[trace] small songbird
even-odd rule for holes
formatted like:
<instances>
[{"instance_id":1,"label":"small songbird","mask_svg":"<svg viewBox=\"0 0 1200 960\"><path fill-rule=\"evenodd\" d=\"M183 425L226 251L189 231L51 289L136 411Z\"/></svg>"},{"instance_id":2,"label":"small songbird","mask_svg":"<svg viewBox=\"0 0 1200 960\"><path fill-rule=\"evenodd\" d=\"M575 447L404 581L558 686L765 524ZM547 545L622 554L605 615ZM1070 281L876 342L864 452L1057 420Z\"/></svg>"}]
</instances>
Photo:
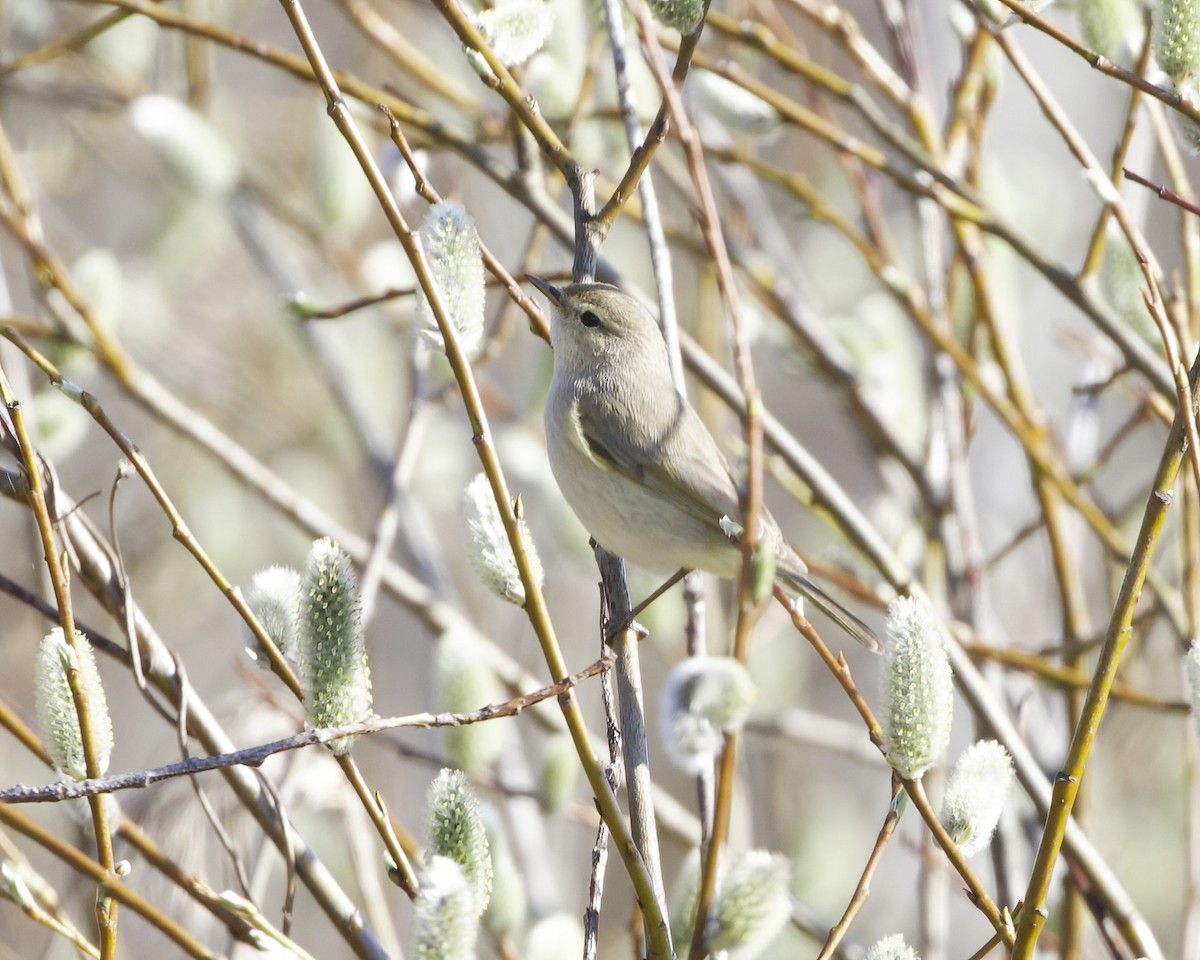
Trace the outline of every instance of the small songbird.
<instances>
[{"instance_id":1,"label":"small songbird","mask_svg":"<svg viewBox=\"0 0 1200 960\"><path fill-rule=\"evenodd\" d=\"M558 288L539 278L526 276L554 305L551 335L555 362L544 415L550 464L562 493L591 536L606 550L652 571L670 572L684 567L732 578L739 576L744 555L730 533L741 520L736 484L718 445L689 402L674 388L666 346L656 321L633 297L608 284L573 284ZM792 596L803 595L863 645L878 652L879 641L870 629L811 580L803 560L785 543L774 520L765 509L759 512L763 545L776 544L775 580Z\"/></svg>"}]
</instances>

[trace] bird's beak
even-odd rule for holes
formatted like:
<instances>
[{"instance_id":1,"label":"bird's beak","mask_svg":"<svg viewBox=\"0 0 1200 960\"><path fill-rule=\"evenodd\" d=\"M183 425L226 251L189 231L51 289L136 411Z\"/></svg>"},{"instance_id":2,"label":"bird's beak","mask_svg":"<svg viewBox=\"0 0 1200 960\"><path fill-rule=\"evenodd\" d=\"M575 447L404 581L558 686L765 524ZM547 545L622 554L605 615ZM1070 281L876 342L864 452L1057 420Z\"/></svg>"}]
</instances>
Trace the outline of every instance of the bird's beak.
<instances>
[{"instance_id":1,"label":"bird's beak","mask_svg":"<svg viewBox=\"0 0 1200 960\"><path fill-rule=\"evenodd\" d=\"M562 306L562 293L558 288L539 277L531 274L525 274L525 279L531 283L556 306Z\"/></svg>"}]
</instances>

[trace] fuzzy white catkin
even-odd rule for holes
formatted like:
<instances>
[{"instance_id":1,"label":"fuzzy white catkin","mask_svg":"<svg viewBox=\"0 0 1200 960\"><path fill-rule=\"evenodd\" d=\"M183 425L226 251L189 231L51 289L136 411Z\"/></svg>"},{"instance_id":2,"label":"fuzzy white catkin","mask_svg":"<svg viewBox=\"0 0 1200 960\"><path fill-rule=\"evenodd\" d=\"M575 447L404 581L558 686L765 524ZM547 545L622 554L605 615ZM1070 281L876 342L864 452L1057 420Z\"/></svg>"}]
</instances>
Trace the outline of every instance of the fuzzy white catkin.
<instances>
[{"instance_id":1,"label":"fuzzy white catkin","mask_svg":"<svg viewBox=\"0 0 1200 960\"><path fill-rule=\"evenodd\" d=\"M413 920L408 955L416 960L475 960L475 947L480 919L474 891L460 864L448 857L434 855L419 876L420 890L413 904Z\"/></svg>"},{"instance_id":2,"label":"fuzzy white catkin","mask_svg":"<svg viewBox=\"0 0 1200 960\"><path fill-rule=\"evenodd\" d=\"M723 76L704 70L697 70L687 79L694 99L706 114L711 116L733 132L755 135L766 134L780 125L781 117L777 110L761 98Z\"/></svg>"},{"instance_id":3,"label":"fuzzy white catkin","mask_svg":"<svg viewBox=\"0 0 1200 960\"><path fill-rule=\"evenodd\" d=\"M364 176L354 152L335 124L329 122L324 103L313 104L312 144L308 154L311 159L308 174L309 187L313 198L313 207L326 227L338 229L345 235L356 229L375 206L375 198L368 179ZM360 122L360 133L369 138L374 136L373 124L367 121L366 110L357 110L358 104L351 102L346 105Z\"/></svg>"},{"instance_id":4,"label":"fuzzy white catkin","mask_svg":"<svg viewBox=\"0 0 1200 960\"><path fill-rule=\"evenodd\" d=\"M757 690L745 667L734 658L698 656L680 662L667 674L660 697L660 713L666 754L678 767L693 775L699 774L723 748L725 733L735 730L744 722L757 695Z\"/></svg>"},{"instance_id":5,"label":"fuzzy white catkin","mask_svg":"<svg viewBox=\"0 0 1200 960\"><path fill-rule=\"evenodd\" d=\"M475 791L464 773L446 768L441 771L430 786L427 801L427 843L430 853L450 858L461 865L473 889L477 916L482 914L489 902L492 884L492 866L486 832Z\"/></svg>"},{"instance_id":6,"label":"fuzzy white catkin","mask_svg":"<svg viewBox=\"0 0 1200 960\"><path fill-rule=\"evenodd\" d=\"M489 482L485 474L481 472L472 479L465 489L463 501L463 514L471 562L478 576L497 595L517 605L523 605L526 599L525 588ZM518 527L525 554L536 582L541 586L544 579L543 568L527 526L523 520L518 520Z\"/></svg>"},{"instance_id":7,"label":"fuzzy white catkin","mask_svg":"<svg viewBox=\"0 0 1200 960\"><path fill-rule=\"evenodd\" d=\"M900 597L889 605L886 625L888 638L884 651L882 730L885 750L889 763L906 779L917 779L941 757L949 743L953 709L953 682L944 637L928 601L917 597Z\"/></svg>"},{"instance_id":8,"label":"fuzzy white catkin","mask_svg":"<svg viewBox=\"0 0 1200 960\"><path fill-rule=\"evenodd\" d=\"M260 571L254 575L246 592L246 602L264 629L285 657L296 667L299 648L299 620L301 589L301 577L298 571L285 566L271 566ZM261 668L270 669L270 663L257 641L251 635L251 642L246 648L247 653Z\"/></svg>"},{"instance_id":9,"label":"fuzzy white catkin","mask_svg":"<svg viewBox=\"0 0 1200 960\"><path fill-rule=\"evenodd\" d=\"M473 711L504 700L503 690L477 640L465 630L452 629L438 639L434 653L434 704L439 712L460 713ZM504 727L496 720L442 728L442 738L450 758L462 769L474 772L487 768L496 760L504 744Z\"/></svg>"},{"instance_id":10,"label":"fuzzy white catkin","mask_svg":"<svg viewBox=\"0 0 1200 960\"><path fill-rule=\"evenodd\" d=\"M74 648L67 643L62 628L55 628L42 640L35 670L35 711L43 739L56 769L62 774L76 780L88 777L78 714L68 680L68 671L74 666L86 698L96 764L100 775L107 770L113 746L113 730L106 699L91 646L80 631L76 630Z\"/></svg>"},{"instance_id":11,"label":"fuzzy white catkin","mask_svg":"<svg viewBox=\"0 0 1200 960\"><path fill-rule=\"evenodd\" d=\"M95 247L82 254L74 263L71 274L79 293L90 309L92 321L102 325L107 329L115 329L120 323L128 296L128 285L120 258L109 248Z\"/></svg>"},{"instance_id":12,"label":"fuzzy white catkin","mask_svg":"<svg viewBox=\"0 0 1200 960\"><path fill-rule=\"evenodd\" d=\"M332 540L324 538L314 542L310 551L302 585L300 622L305 706L310 723L317 728L342 726L364 721L372 715L372 691L361 619L357 581L347 554ZM353 738L346 737L331 743L330 748L337 755L345 755Z\"/></svg>"},{"instance_id":13,"label":"fuzzy white catkin","mask_svg":"<svg viewBox=\"0 0 1200 960\"><path fill-rule=\"evenodd\" d=\"M166 166L194 193L204 197L219 198L231 194L240 177L240 163L236 154L208 120L180 101L163 95L149 94L135 99L129 106L129 116L135 130L154 147Z\"/></svg>"},{"instance_id":14,"label":"fuzzy white catkin","mask_svg":"<svg viewBox=\"0 0 1200 960\"><path fill-rule=\"evenodd\" d=\"M1014 777L1012 760L1004 747L994 740L984 740L971 745L959 759L947 782L943 802L941 820L949 835L965 857L970 857L987 846L1003 811Z\"/></svg>"},{"instance_id":15,"label":"fuzzy white catkin","mask_svg":"<svg viewBox=\"0 0 1200 960\"><path fill-rule=\"evenodd\" d=\"M543 47L553 28L554 20L552 5L542 0L499 0L495 6L473 15L475 24L500 63L506 67L516 66L526 61ZM477 57L485 70L490 71L482 57Z\"/></svg>"},{"instance_id":16,"label":"fuzzy white catkin","mask_svg":"<svg viewBox=\"0 0 1200 960\"><path fill-rule=\"evenodd\" d=\"M790 862L785 857L762 850L752 850L744 853L732 864L721 883L705 927L705 942L711 951L728 951L732 960L754 960L766 950L790 917L792 905L790 890L792 874Z\"/></svg>"},{"instance_id":17,"label":"fuzzy white catkin","mask_svg":"<svg viewBox=\"0 0 1200 960\"><path fill-rule=\"evenodd\" d=\"M452 201L442 201L430 207L419 231L429 269L448 317L456 332L461 348L469 354L475 351L482 339L485 301L484 272L475 223L463 206ZM444 349L443 339L431 306L422 290L417 297L416 325L426 343L438 349Z\"/></svg>"},{"instance_id":18,"label":"fuzzy white catkin","mask_svg":"<svg viewBox=\"0 0 1200 960\"><path fill-rule=\"evenodd\" d=\"M1200 737L1200 640L1193 640L1185 656L1185 665L1189 688L1192 716L1197 732Z\"/></svg>"},{"instance_id":19,"label":"fuzzy white catkin","mask_svg":"<svg viewBox=\"0 0 1200 960\"><path fill-rule=\"evenodd\" d=\"M864 960L921 960L915 949L907 945L902 934L892 934L878 941L867 950Z\"/></svg>"}]
</instances>

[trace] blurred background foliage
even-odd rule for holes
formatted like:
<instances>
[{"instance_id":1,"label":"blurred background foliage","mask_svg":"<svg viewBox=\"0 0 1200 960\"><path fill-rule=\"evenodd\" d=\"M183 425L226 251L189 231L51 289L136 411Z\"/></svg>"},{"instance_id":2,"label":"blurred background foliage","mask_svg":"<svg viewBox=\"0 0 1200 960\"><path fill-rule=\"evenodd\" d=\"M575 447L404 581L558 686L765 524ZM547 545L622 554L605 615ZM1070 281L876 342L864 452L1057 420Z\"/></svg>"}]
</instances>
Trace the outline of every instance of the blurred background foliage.
<instances>
[{"instance_id":1,"label":"blurred background foliage","mask_svg":"<svg viewBox=\"0 0 1200 960\"><path fill-rule=\"evenodd\" d=\"M1196 351L1200 248L1195 218L1120 177L1121 164L1187 197L1194 164L1170 128L1178 103L1148 55L1142 9L1086 0L1021 19L1004 5L798 0L720 0L711 9L683 93L705 149L766 407L819 461L956 630L1047 776L1060 768L1178 401L1164 343L1185 370ZM377 714L477 708L550 681L526 617L478 582L462 527L463 491L480 466L449 365L414 346L415 275L310 76L284 10L266 0L84 3L14 0L0 4L0 317L92 396L145 457L214 566L234 585L271 563L300 567L312 539L330 535L361 564L393 501L399 528L382 583L364 604ZM570 193L511 108L477 72L437 6L411 0L313 0L304 6L324 55L342 77L351 110L410 224L428 209L375 104L388 96L431 186L467 208L483 241L512 275L569 276ZM1181 656L1196 627L1200 516L1195 477L1184 470L1080 802L1081 822L1169 957L1197 955L1196 752L1183 692ZM795 921L763 956L813 956L848 902L891 802L890 773L840 689L778 609L757 624L748 664L760 694L741 743L731 845L779 850L793 860ZM7 341L0 362L59 487L120 551L134 599L237 747L296 732L303 717L288 690L245 658L248 630L136 476L114 488L122 453L92 419ZM488 811L499 905L485 921L479 956L576 957L597 817L585 782L561 776L577 767L552 702L483 725L494 743L470 772ZM477 380L503 469L545 564L545 594L569 666L580 670L601 655L595 561L548 473L541 422L551 351L530 329L537 308L491 279ZM629 163L603 14L592 0L553 0L550 38L513 76L607 198ZM379 842L326 752L313 747L264 765L298 830L394 954L412 919L406 897L384 877ZM929 958L971 956L991 933L912 814L888 847L841 956L900 931ZM651 162L674 272L673 298L683 331L728 369L731 339L676 124ZM873 625L895 589L834 510L810 511L810 483L768 446L768 501L786 533ZM396 819L419 835L427 784L463 754L463 733L407 730L359 738L354 755ZM121 795L121 811L213 891L236 886L229 861L189 785L176 781ZM175 727L150 709L126 665L100 658L115 730L114 773L160 765L180 757ZM34 657L51 620L6 589L0 597L0 707L32 724ZM251 875L254 901L278 925L285 863L216 774L202 787ZM1012 908L1024 893L1041 822L1024 792L1014 796L994 849L972 862L996 901ZM698 836L695 783L664 762L653 716L651 746L667 887ZM119 839L131 886L216 953L254 953ZM1093 918L1064 870L1052 888L1046 955L1106 957L1110 920ZM52 601L31 511L12 496L0 504L0 576ZM639 199L631 197L602 249L602 276L648 294L656 289ZM676 590L644 613L643 676L651 715L664 672L685 655L685 608ZM0 829L0 857L30 863L89 938L94 884L9 829ZM0 954L16 957L65 956L64 942L0 897ZM601 928L601 956L633 956L631 888L613 857ZM314 956L348 956L351 946L301 889L292 934ZM744 450L737 412L692 379L692 397L740 469ZM0 737L1 787L54 779L11 729ZM1146 281L1104 181L1146 246L1170 324L1160 330L1141 298ZM80 621L124 646L124 625L76 574L71 593ZM735 613L730 585L707 584L708 649L726 651ZM645 128L662 101L628 19L630 77ZM465 628L475 644L450 663L488 663L493 672L457 687L433 663ZM127 957L178 949L126 909L119 939ZM61 805L20 811L90 853L92 843ZM857 684L874 706L879 667L863 650L845 651ZM991 728L960 701L951 758ZM591 680L579 692L593 735L605 731L599 687ZM1072 39L1107 56L1098 69L1066 45ZM659 581L631 569L635 601ZM63 290L64 277L90 313L87 324ZM1087 173L1070 135L1099 162ZM669 63L680 36L660 27Z\"/></svg>"}]
</instances>

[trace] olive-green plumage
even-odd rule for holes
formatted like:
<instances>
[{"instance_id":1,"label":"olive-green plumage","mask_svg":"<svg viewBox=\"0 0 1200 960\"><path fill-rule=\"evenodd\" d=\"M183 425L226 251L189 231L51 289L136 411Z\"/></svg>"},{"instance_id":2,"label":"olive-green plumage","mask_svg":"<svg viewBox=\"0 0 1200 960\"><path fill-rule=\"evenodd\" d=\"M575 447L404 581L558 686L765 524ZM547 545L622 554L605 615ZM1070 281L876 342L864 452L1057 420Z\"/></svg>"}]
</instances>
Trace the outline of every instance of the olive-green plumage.
<instances>
[{"instance_id":1,"label":"olive-green plumage","mask_svg":"<svg viewBox=\"0 0 1200 960\"><path fill-rule=\"evenodd\" d=\"M633 297L606 284L572 284L559 289L538 278L529 278L555 305L551 333L555 365L544 415L550 463L561 491L587 530L606 549L650 570L668 572L687 567L735 578L741 570L742 551L727 533L729 522L740 523L740 506L735 483L720 448L689 402L676 391L672 381L665 342L654 319ZM760 515L763 544L775 543L775 580L793 595L802 594L866 647L877 650L880 645L871 630L809 579L804 561L784 542L774 519L764 510Z\"/></svg>"}]
</instances>

